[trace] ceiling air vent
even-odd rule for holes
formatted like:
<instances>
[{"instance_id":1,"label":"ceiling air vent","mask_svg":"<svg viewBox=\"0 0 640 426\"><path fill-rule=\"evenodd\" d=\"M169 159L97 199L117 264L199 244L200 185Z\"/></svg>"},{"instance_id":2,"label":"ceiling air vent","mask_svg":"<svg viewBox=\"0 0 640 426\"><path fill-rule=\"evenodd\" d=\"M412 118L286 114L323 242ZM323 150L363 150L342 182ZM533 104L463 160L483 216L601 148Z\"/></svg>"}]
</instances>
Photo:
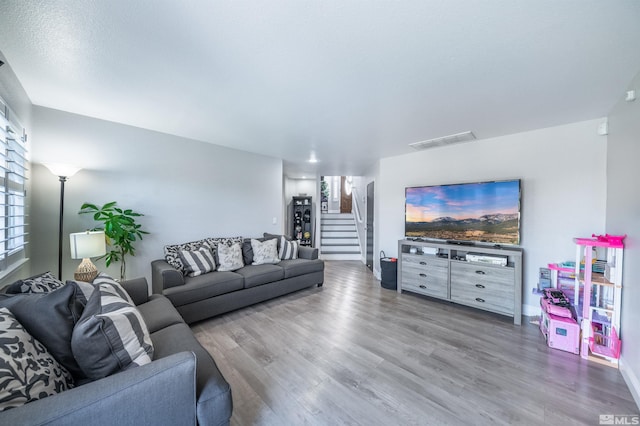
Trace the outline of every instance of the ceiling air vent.
<instances>
[{"instance_id":1,"label":"ceiling air vent","mask_svg":"<svg viewBox=\"0 0 640 426\"><path fill-rule=\"evenodd\" d=\"M408 145L417 150L422 150L430 148L444 146L459 143L467 142L471 141L476 140L475 135L470 131L460 133L432 139L418 142L411 143Z\"/></svg>"}]
</instances>

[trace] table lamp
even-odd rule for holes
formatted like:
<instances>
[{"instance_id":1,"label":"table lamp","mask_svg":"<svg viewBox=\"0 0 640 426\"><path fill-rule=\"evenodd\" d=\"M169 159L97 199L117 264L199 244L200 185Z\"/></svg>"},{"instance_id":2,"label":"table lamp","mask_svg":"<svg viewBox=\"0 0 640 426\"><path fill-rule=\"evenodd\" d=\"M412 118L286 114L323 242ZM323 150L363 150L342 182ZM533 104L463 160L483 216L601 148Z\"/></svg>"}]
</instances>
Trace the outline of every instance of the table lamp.
<instances>
[{"instance_id":1,"label":"table lamp","mask_svg":"<svg viewBox=\"0 0 640 426\"><path fill-rule=\"evenodd\" d=\"M71 259L83 259L74 274L74 279L86 282L92 282L98 273L96 266L91 262L90 258L106 254L105 235L104 231L85 231L87 232L71 233L70 236Z\"/></svg>"}]
</instances>

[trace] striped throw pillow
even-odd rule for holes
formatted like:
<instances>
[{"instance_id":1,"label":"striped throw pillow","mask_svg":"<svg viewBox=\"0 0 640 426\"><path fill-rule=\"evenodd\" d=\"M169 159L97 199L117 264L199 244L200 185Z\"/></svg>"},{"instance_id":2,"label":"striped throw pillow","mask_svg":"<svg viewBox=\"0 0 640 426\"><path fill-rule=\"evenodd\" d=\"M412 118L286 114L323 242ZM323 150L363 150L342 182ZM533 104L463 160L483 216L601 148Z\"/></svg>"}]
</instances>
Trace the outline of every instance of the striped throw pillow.
<instances>
[{"instance_id":1,"label":"striped throw pillow","mask_svg":"<svg viewBox=\"0 0 640 426\"><path fill-rule=\"evenodd\" d=\"M180 250L178 254L183 265L185 275L193 277L201 275L215 270L216 266L212 251L209 246L205 244L197 250L193 251L184 250Z\"/></svg>"},{"instance_id":2,"label":"striped throw pillow","mask_svg":"<svg viewBox=\"0 0 640 426\"><path fill-rule=\"evenodd\" d=\"M117 283L106 276L95 278L101 283L95 284L95 289L91 295L80 319L74 328L71 340L71 346L74 357L82 370L88 378L96 380L129 368L146 364L152 361L154 350L147 327L139 311L134 305L125 290Z\"/></svg>"},{"instance_id":3,"label":"striped throw pillow","mask_svg":"<svg viewBox=\"0 0 640 426\"><path fill-rule=\"evenodd\" d=\"M280 236L280 245L279 258L283 260L298 259L298 241L288 241L284 236Z\"/></svg>"}]
</instances>

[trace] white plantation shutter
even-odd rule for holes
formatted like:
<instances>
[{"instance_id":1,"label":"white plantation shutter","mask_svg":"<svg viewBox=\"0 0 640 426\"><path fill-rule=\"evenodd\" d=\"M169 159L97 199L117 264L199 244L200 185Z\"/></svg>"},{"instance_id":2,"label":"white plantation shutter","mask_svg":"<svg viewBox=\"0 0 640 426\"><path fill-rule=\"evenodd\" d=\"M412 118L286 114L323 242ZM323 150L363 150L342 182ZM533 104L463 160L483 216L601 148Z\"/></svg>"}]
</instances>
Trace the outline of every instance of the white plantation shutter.
<instances>
[{"instance_id":1,"label":"white plantation shutter","mask_svg":"<svg viewBox=\"0 0 640 426\"><path fill-rule=\"evenodd\" d=\"M4 101L0 98L0 274L25 258L25 246L28 242L27 226L26 183L29 164L26 132L9 107Z\"/></svg>"}]
</instances>

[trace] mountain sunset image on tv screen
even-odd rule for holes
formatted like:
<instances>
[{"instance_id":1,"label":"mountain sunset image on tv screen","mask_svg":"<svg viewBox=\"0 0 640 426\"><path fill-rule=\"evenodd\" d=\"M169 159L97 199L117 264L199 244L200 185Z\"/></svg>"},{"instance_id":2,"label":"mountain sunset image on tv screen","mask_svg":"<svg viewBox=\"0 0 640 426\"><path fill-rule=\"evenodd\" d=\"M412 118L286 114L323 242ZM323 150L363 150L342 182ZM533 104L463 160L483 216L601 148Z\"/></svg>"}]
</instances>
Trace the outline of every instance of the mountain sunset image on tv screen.
<instances>
[{"instance_id":1,"label":"mountain sunset image on tv screen","mask_svg":"<svg viewBox=\"0 0 640 426\"><path fill-rule=\"evenodd\" d=\"M405 236L409 238L427 238L451 241L459 241L517 245L520 241L520 180L485 182L415 187L406 187L405 224Z\"/></svg>"}]
</instances>

